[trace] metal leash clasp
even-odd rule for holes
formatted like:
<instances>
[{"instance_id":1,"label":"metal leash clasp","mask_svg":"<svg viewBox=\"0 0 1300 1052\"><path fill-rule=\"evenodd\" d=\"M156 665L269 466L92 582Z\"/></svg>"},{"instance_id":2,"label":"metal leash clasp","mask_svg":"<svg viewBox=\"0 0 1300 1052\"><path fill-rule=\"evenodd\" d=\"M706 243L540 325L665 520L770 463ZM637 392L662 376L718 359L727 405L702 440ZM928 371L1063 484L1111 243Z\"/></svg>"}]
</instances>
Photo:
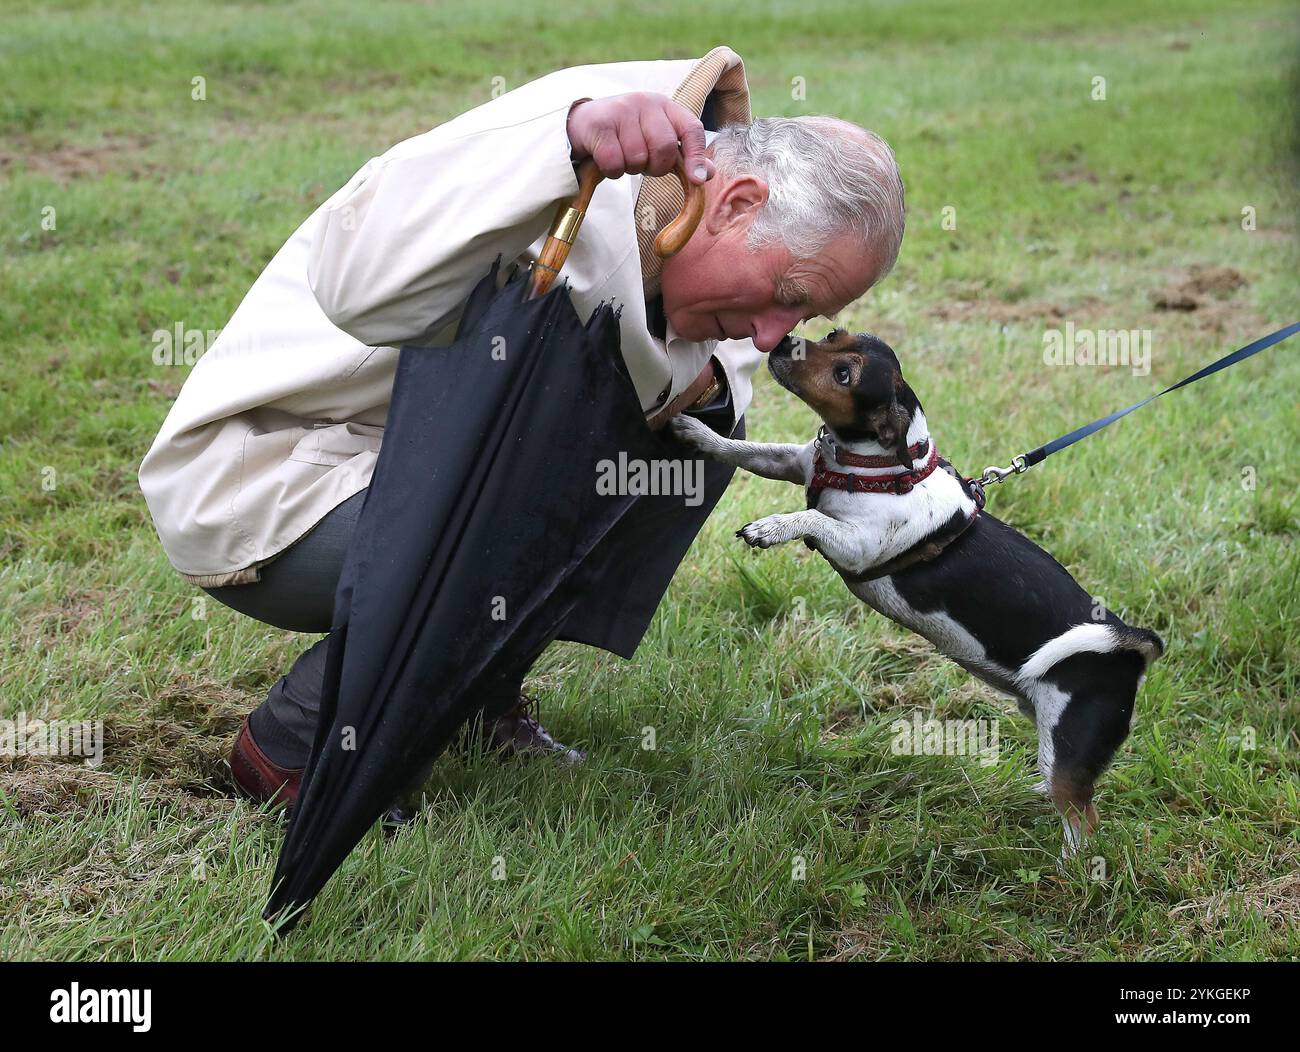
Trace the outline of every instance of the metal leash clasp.
<instances>
[{"instance_id":1,"label":"metal leash clasp","mask_svg":"<svg viewBox=\"0 0 1300 1052\"><path fill-rule=\"evenodd\" d=\"M981 485L985 486L1000 482L1013 475L1023 473L1029 469L1025 454L1020 454L1013 458L1009 466L1004 468L993 466L986 467L977 480Z\"/></svg>"},{"instance_id":2,"label":"metal leash clasp","mask_svg":"<svg viewBox=\"0 0 1300 1052\"><path fill-rule=\"evenodd\" d=\"M825 424L819 427L815 441L815 452L824 457L828 455L831 460L836 460L836 448L834 440Z\"/></svg>"}]
</instances>

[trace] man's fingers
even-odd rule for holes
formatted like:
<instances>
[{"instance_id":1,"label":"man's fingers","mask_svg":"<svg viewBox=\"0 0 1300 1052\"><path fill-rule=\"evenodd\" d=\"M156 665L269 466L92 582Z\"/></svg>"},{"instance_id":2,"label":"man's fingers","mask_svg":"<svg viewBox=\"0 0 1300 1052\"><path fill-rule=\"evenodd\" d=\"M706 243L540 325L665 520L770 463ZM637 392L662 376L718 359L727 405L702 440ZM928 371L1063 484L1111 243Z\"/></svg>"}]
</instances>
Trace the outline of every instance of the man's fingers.
<instances>
[{"instance_id":1,"label":"man's fingers","mask_svg":"<svg viewBox=\"0 0 1300 1052\"><path fill-rule=\"evenodd\" d=\"M649 149L649 159L646 173L656 176L666 175L674 169L679 155L677 132L662 109L647 109L642 112L640 122L645 141Z\"/></svg>"},{"instance_id":2,"label":"man's fingers","mask_svg":"<svg viewBox=\"0 0 1300 1052\"><path fill-rule=\"evenodd\" d=\"M709 178L710 173L705 152L706 148L705 130L701 122L682 106L675 103L667 110L681 144L687 176L695 183L702 184Z\"/></svg>"},{"instance_id":3,"label":"man's fingers","mask_svg":"<svg viewBox=\"0 0 1300 1052\"><path fill-rule=\"evenodd\" d=\"M624 174L624 156L622 147L615 129L611 127L600 131L595 135L596 140L591 149L590 155L605 178L616 179Z\"/></svg>"},{"instance_id":4,"label":"man's fingers","mask_svg":"<svg viewBox=\"0 0 1300 1052\"><path fill-rule=\"evenodd\" d=\"M567 127L576 158L591 157L605 178L616 179L629 172L663 176L673 170L680 152L688 178L696 184L702 184L714 175L714 166L706 155L705 131L700 121L683 106L665 97L651 93L632 93L599 100L585 100L571 107Z\"/></svg>"},{"instance_id":5,"label":"man's fingers","mask_svg":"<svg viewBox=\"0 0 1300 1052\"><path fill-rule=\"evenodd\" d=\"M637 113L634 109L618 125L618 137L623 156L623 167L626 172L635 174L645 172L651 153Z\"/></svg>"}]
</instances>

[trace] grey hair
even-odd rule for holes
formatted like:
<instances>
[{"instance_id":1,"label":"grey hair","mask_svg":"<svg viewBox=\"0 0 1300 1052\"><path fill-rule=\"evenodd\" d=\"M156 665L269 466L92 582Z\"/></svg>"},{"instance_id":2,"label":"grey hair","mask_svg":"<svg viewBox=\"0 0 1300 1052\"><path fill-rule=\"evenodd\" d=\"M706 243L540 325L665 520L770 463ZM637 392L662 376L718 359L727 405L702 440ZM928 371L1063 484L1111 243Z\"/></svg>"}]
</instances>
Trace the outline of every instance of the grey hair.
<instances>
[{"instance_id":1,"label":"grey hair","mask_svg":"<svg viewBox=\"0 0 1300 1052\"><path fill-rule=\"evenodd\" d=\"M751 123L730 125L720 129L712 143L714 164L723 175L749 174L762 178L769 187L769 201L759 212L748 234L751 249L780 242L798 259L809 259L841 236L857 236L874 246L882 261L881 277L888 273L896 261L903 237L905 222L904 188L892 149L880 136L840 119L828 116L760 117Z\"/></svg>"}]
</instances>

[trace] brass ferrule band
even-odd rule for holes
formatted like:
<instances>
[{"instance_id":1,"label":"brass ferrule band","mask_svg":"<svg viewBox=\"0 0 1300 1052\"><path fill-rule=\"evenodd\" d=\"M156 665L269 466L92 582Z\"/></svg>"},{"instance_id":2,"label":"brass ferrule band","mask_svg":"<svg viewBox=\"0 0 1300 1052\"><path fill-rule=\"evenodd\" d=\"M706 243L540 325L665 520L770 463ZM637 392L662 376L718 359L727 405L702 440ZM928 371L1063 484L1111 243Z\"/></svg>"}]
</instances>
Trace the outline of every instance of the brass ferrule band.
<instances>
[{"instance_id":1,"label":"brass ferrule band","mask_svg":"<svg viewBox=\"0 0 1300 1052\"><path fill-rule=\"evenodd\" d=\"M583 220L586 213L570 206L557 220L551 232L551 236L571 245L575 241Z\"/></svg>"}]
</instances>

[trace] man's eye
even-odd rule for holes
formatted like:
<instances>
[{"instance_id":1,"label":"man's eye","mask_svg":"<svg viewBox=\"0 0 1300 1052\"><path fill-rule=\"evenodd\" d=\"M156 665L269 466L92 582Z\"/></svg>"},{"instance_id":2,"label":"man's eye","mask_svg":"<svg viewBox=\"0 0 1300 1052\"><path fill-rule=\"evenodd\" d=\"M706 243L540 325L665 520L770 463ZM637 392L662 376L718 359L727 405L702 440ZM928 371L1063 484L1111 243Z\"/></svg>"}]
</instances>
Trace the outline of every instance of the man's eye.
<instances>
[{"instance_id":1,"label":"man's eye","mask_svg":"<svg viewBox=\"0 0 1300 1052\"><path fill-rule=\"evenodd\" d=\"M848 367L842 365L836 367L833 374L836 382L842 385L848 385L850 377L850 371Z\"/></svg>"}]
</instances>

